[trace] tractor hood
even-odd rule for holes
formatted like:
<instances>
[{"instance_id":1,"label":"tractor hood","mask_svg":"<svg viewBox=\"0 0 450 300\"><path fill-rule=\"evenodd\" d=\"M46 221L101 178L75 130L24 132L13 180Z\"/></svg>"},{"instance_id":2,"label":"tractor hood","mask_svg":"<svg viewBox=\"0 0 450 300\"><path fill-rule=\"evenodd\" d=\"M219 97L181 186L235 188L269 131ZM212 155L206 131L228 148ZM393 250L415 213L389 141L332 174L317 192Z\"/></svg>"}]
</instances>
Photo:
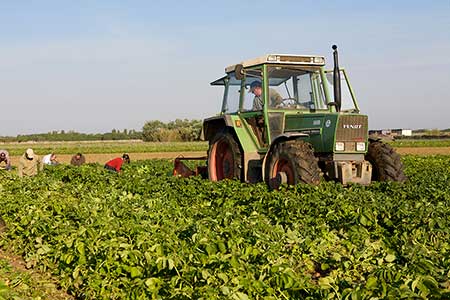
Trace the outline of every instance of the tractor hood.
<instances>
[{"instance_id":1,"label":"tractor hood","mask_svg":"<svg viewBox=\"0 0 450 300\"><path fill-rule=\"evenodd\" d=\"M308 135L307 139L313 146L316 152L356 153L365 153L367 149L368 129L368 117L365 115L355 114L329 113L323 114L298 115L286 115L285 118L283 133L304 133ZM362 143L364 143L364 150L362 150ZM337 149L335 143L339 143Z\"/></svg>"}]
</instances>

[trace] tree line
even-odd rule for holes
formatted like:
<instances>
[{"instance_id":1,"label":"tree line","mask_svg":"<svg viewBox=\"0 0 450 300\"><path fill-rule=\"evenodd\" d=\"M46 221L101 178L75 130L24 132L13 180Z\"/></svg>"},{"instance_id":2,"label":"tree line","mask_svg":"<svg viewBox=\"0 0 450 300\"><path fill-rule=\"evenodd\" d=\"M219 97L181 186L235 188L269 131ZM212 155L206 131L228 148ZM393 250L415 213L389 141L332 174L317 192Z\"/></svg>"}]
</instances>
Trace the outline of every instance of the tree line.
<instances>
[{"instance_id":1,"label":"tree line","mask_svg":"<svg viewBox=\"0 0 450 300\"><path fill-rule=\"evenodd\" d=\"M38 142L51 141L72 141L119 140L139 140L155 142L190 141L196 141L200 139L202 124L201 120L176 119L175 121L164 122L157 120L148 121L144 125L141 132L133 129L124 129L122 130L114 129L110 132L104 133L80 133L72 130L68 131L53 131L45 133L31 134L12 136L0 136L0 142L25 142L34 141Z\"/></svg>"},{"instance_id":2,"label":"tree line","mask_svg":"<svg viewBox=\"0 0 450 300\"><path fill-rule=\"evenodd\" d=\"M171 121L167 123L162 122L158 120L149 121L143 126L142 137L143 141L160 142L187 141L195 141L200 140L201 133L202 127L202 121L200 120L176 119L175 121Z\"/></svg>"}]
</instances>

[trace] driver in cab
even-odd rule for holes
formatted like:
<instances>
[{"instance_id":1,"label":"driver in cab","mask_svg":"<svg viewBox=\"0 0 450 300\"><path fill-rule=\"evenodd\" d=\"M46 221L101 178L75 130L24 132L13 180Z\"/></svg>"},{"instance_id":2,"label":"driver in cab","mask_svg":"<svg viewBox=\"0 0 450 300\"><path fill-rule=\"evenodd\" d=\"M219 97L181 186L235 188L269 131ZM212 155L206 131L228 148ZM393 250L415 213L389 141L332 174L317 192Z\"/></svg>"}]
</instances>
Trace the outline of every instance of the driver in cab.
<instances>
[{"instance_id":1,"label":"driver in cab","mask_svg":"<svg viewBox=\"0 0 450 300\"><path fill-rule=\"evenodd\" d=\"M262 85L260 81L253 81L250 85L249 93L253 93L255 96L253 102L252 110L262 110L263 108L262 89ZM281 105L283 99L277 91L271 88L269 88L269 94L270 106L272 107L276 107L280 105Z\"/></svg>"}]
</instances>

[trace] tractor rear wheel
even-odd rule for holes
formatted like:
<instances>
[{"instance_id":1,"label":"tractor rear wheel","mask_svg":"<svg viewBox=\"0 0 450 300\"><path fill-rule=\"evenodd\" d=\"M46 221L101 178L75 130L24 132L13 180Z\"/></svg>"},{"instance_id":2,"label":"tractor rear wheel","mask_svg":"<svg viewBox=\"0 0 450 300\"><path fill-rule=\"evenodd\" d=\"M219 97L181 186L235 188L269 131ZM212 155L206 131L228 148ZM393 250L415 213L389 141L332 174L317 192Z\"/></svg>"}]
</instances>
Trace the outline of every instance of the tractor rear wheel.
<instances>
[{"instance_id":1,"label":"tractor rear wheel","mask_svg":"<svg viewBox=\"0 0 450 300\"><path fill-rule=\"evenodd\" d=\"M265 171L265 179L269 186L274 189L278 189L281 184L285 183L289 185L295 185L299 183L317 185L320 181L321 172L318 166L318 159L314 156L314 152L311 144L300 140L292 140L276 143L269 154L268 161Z\"/></svg>"},{"instance_id":2,"label":"tractor rear wheel","mask_svg":"<svg viewBox=\"0 0 450 300\"><path fill-rule=\"evenodd\" d=\"M208 169L209 179L212 181L219 181L225 179L231 179L235 178L240 180L242 172L242 156L240 148L233 134L228 131L222 132L216 133L216 135L210 143L208 154Z\"/></svg>"},{"instance_id":3,"label":"tractor rear wheel","mask_svg":"<svg viewBox=\"0 0 450 300\"><path fill-rule=\"evenodd\" d=\"M403 165L400 158L400 155L389 145L380 141L369 141L368 151L365 158L372 164L372 181L386 181L403 182L407 180L407 178L404 174L403 169Z\"/></svg>"}]
</instances>

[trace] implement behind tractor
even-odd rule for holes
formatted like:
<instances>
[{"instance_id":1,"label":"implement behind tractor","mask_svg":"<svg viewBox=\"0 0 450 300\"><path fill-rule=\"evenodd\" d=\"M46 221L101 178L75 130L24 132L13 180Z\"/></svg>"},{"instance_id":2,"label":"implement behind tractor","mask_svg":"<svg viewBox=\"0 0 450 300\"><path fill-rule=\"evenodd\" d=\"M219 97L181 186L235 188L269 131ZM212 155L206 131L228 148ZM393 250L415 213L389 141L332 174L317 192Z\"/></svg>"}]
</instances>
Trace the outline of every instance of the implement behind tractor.
<instances>
[{"instance_id":1,"label":"implement behind tractor","mask_svg":"<svg viewBox=\"0 0 450 300\"><path fill-rule=\"evenodd\" d=\"M176 176L186 177L195 176L201 175L204 179L208 177L208 171L206 166L197 166L195 170L192 170L187 166L183 163L183 160L194 160L205 161L207 160L207 156L201 157L192 157L186 158L182 156L178 156L174 161L174 164L173 175Z\"/></svg>"},{"instance_id":2,"label":"implement behind tractor","mask_svg":"<svg viewBox=\"0 0 450 300\"><path fill-rule=\"evenodd\" d=\"M294 185L299 183L318 184L322 178L337 181L343 184L356 183L367 185L374 181L395 181L402 182L406 179L400 157L390 145L368 138L368 117L361 114L356 98L345 71L339 68L337 47L333 46L334 70L325 70L325 57L319 56L272 54L227 67L225 76L214 81L211 85L224 87L224 95L220 114L203 121L203 133L205 140L209 141L208 156L196 158L176 158L173 174L179 176L203 175L213 181L236 178L244 182L254 183L264 181L273 188L278 188L282 184ZM183 160L206 160L207 167L199 167L194 171L187 167Z\"/></svg>"}]
</instances>

